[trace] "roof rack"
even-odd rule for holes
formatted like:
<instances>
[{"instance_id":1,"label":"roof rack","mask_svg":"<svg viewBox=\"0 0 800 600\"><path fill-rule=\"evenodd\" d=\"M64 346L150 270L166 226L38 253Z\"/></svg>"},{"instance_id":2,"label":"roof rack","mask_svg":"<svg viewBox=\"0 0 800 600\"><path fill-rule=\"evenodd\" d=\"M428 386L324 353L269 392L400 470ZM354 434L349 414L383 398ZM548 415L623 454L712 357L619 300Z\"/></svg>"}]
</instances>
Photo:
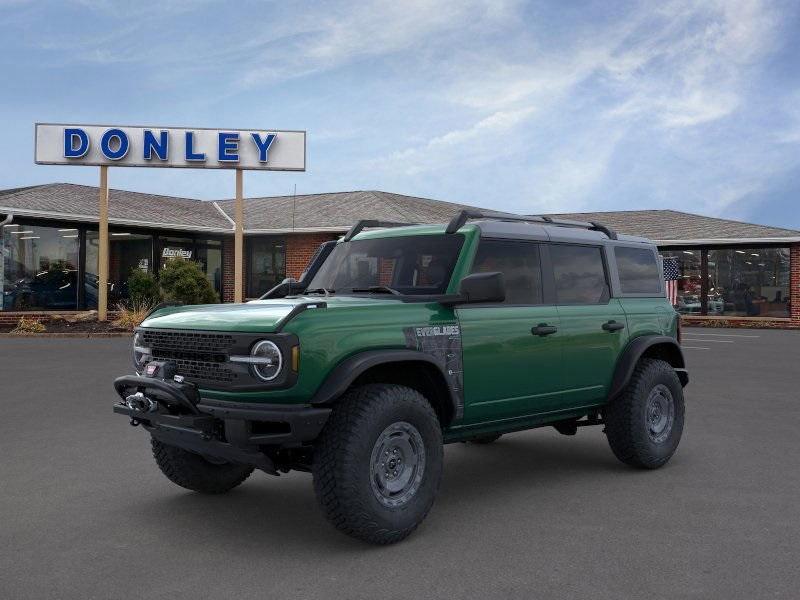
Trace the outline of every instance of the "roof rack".
<instances>
[{"instance_id":1,"label":"roof rack","mask_svg":"<svg viewBox=\"0 0 800 600\"><path fill-rule=\"evenodd\" d=\"M565 227L584 228L589 230L602 232L610 239L614 240L618 239L616 231L596 221L578 221L562 219L555 219L549 216L537 215L521 216L523 215L492 215L470 210L462 210L450 220L445 230L447 234L452 234L458 231L468 220L483 219L498 221L509 222L543 223L549 225L553 225Z\"/></svg>"},{"instance_id":2,"label":"roof rack","mask_svg":"<svg viewBox=\"0 0 800 600\"><path fill-rule=\"evenodd\" d=\"M354 225L353 225L345 235L343 239L344 243L349 241L366 227L395 227L413 225L416 223L404 223L387 221L371 220L360 220Z\"/></svg>"}]
</instances>

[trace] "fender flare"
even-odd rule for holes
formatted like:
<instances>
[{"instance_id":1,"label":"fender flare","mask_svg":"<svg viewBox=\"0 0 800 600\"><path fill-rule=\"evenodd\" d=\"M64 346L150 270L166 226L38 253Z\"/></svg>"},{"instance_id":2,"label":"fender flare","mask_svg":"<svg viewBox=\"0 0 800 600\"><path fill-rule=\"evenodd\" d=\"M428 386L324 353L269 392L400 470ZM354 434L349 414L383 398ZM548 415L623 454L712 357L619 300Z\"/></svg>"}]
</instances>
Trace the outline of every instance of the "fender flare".
<instances>
[{"instance_id":1,"label":"fender flare","mask_svg":"<svg viewBox=\"0 0 800 600\"><path fill-rule=\"evenodd\" d=\"M646 351L654 346L661 345L669 347L672 359L671 363L677 363L672 365L680 379L681 385L685 387L688 383L689 378L685 366L685 360L679 344L673 337L654 335L638 336L630 341L618 359L611 385L608 400L614 399L625 389L632 375L639 360Z\"/></svg>"},{"instance_id":2,"label":"fender flare","mask_svg":"<svg viewBox=\"0 0 800 600\"><path fill-rule=\"evenodd\" d=\"M370 368L384 364L402 362L422 362L432 365L438 370L444 381L452 414L457 414L459 399L450 385L444 366L436 357L417 350L409 349L379 349L360 352L341 361L331 370L320 385L309 403L315 406L322 406L329 405L345 393L355 380Z\"/></svg>"}]
</instances>

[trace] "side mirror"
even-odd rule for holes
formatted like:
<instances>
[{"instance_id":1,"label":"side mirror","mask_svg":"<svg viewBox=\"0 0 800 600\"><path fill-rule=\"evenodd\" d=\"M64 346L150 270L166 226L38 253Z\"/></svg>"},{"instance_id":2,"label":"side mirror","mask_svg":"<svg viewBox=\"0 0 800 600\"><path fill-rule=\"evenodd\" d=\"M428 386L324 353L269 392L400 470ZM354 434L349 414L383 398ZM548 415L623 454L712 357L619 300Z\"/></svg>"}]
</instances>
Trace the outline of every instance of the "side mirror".
<instances>
[{"instance_id":1,"label":"side mirror","mask_svg":"<svg viewBox=\"0 0 800 600\"><path fill-rule=\"evenodd\" d=\"M459 288L460 303L488 303L503 302L506 298L504 277L501 272L488 272L484 273L474 273L466 276L461 280Z\"/></svg>"}]
</instances>

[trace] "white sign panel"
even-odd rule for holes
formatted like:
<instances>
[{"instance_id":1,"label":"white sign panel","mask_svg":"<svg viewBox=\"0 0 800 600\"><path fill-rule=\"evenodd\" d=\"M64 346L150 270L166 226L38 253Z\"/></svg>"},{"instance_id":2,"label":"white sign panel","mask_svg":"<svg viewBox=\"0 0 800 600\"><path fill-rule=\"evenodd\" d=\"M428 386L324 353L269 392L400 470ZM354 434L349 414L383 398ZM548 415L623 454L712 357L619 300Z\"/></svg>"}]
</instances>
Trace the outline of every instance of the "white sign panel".
<instances>
[{"instance_id":1,"label":"white sign panel","mask_svg":"<svg viewBox=\"0 0 800 600\"><path fill-rule=\"evenodd\" d=\"M123 126L79 125L37 123L35 127L35 163L42 164L98 166L251 169L258 170L305 171L306 135L303 131L252 130Z\"/></svg>"}]
</instances>

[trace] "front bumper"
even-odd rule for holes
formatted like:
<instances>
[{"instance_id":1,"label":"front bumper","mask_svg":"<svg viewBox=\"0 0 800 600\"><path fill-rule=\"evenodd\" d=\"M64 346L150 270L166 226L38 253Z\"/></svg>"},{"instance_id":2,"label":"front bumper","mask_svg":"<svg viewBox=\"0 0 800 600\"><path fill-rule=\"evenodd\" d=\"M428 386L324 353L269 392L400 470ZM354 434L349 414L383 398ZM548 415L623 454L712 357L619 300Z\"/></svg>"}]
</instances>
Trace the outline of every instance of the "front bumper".
<instances>
[{"instance_id":1,"label":"front bumper","mask_svg":"<svg viewBox=\"0 0 800 600\"><path fill-rule=\"evenodd\" d=\"M226 402L198 399L183 385L162 380L136 376L125 376L115 380L115 389L123 400L112 407L114 412L129 417L132 424L143 426L158 440L196 453L241 464L249 464L274 474L276 468L263 447L280 448L301 447L317 438L328 418L332 409L315 407L308 405L286 405ZM138 392L155 402L155 409L148 411L131 407L126 402L129 392Z\"/></svg>"}]
</instances>

